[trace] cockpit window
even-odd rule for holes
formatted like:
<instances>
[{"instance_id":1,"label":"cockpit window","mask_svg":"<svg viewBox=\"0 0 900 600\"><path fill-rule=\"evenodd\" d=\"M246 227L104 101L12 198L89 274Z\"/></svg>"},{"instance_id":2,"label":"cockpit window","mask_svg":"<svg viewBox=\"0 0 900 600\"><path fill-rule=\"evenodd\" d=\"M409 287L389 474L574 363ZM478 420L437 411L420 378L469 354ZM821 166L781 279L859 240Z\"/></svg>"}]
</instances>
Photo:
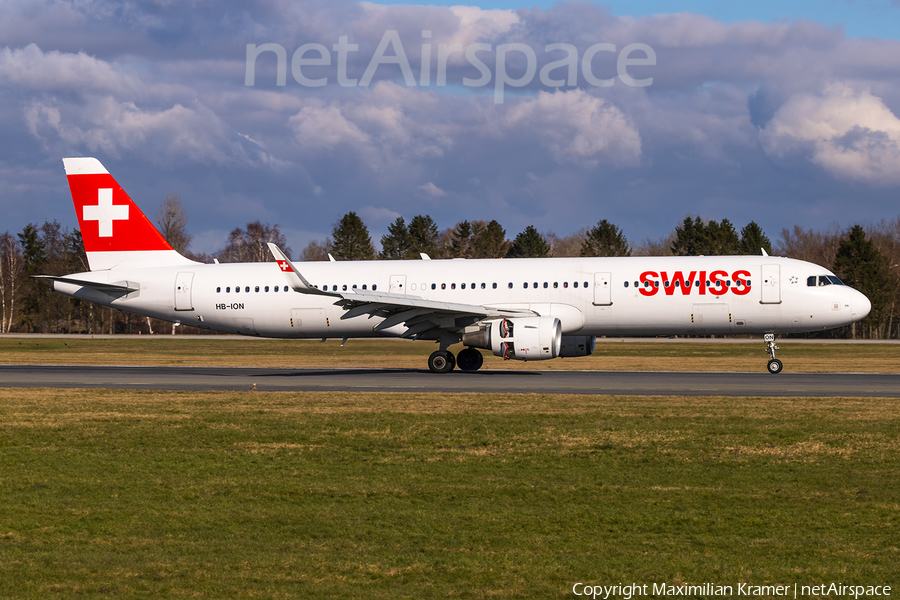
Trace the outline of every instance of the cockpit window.
<instances>
[{"instance_id":1,"label":"cockpit window","mask_svg":"<svg viewBox=\"0 0 900 600\"><path fill-rule=\"evenodd\" d=\"M811 287L816 286L840 285L844 285L842 281L838 277L834 276L829 276L821 275L819 276L812 276L808 277L807 281L807 285Z\"/></svg>"}]
</instances>

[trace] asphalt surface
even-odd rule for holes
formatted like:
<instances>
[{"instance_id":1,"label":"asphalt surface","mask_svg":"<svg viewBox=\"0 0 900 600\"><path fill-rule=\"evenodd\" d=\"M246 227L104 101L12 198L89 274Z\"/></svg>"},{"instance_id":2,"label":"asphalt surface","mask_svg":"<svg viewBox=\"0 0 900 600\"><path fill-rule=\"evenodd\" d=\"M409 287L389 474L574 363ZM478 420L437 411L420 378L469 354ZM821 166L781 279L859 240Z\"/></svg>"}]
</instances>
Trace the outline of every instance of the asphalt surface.
<instances>
[{"instance_id":1,"label":"asphalt surface","mask_svg":"<svg viewBox=\"0 0 900 600\"><path fill-rule=\"evenodd\" d=\"M517 371L483 370L472 373L457 371L442 375L414 369L280 368L89 366L0 365L0 387L27 387L216 391L250 390L277 391L394 391L439 393L464 392L551 393L675 396L680 395L854 397L900 397L900 374L818 373L716 372L576 371Z\"/></svg>"}]
</instances>

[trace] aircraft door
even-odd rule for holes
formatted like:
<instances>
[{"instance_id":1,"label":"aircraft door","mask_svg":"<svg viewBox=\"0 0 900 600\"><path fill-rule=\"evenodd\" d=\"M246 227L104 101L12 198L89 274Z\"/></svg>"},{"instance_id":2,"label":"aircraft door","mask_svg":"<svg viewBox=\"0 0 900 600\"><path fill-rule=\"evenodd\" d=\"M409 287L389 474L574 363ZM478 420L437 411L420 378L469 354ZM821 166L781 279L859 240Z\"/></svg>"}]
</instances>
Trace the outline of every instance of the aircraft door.
<instances>
[{"instance_id":1,"label":"aircraft door","mask_svg":"<svg viewBox=\"0 0 900 600\"><path fill-rule=\"evenodd\" d=\"M193 311L192 300L192 294L191 290L192 286L193 272L181 272L177 274L175 285L175 311Z\"/></svg>"},{"instance_id":2,"label":"aircraft door","mask_svg":"<svg viewBox=\"0 0 900 600\"><path fill-rule=\"evenodd\" d=\"M397 294L406 294L406 275L392 275L390 279L390 292Z\"/></svg>"},{"instance_id":3,"label":"aircraft door","mask_svg":"<svg viewBox=\"0 0 900 600\"><path fill-rule=\"evenodd\" d=\"M612 304L611 297L611 273L595 273L594 280L594 297L593 304L599 306L607 306Z\"/></svg>"},{"instance_id":4,"label":"aircraft door","mask_svg":"<svg viewBox=\"0 0 900 600\"><path fill-rule=\"evenodd\" d=\"M764 264L762 268L761 295L761 304L781 304L780 287L780 265Z\"/></svg>"}]
</instances>

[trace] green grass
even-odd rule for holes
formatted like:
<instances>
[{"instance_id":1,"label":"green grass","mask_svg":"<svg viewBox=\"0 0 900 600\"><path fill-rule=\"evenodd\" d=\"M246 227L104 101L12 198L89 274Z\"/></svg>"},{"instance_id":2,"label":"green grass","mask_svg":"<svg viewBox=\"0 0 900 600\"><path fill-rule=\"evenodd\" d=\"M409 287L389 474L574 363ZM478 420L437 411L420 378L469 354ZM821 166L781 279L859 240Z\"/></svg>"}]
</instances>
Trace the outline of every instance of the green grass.
<instances>
[{"instance_id":1,"label":"green grass","mask_svg":"<svg viewBox=\"0 0 900 600\"><path fill-rule=\"evenodd\" d=\"M213 365L217 366L326 367L425 368L428 355L437 348L434 343L402 340L350 340L342 348L339 341L236 339L222 339L212 335L207 339L183 339L176 336L149 336L145 339L23 338L0 336L0 364ZM593 356L532 362L505 361L485 351L485 369L583 369L590 370L765 371L766 357L763 343L671 343L598 341ZM784 360L786 372L900 372L900 344L833 344L793 343L780 341L778 357ZM461 344L450 348L456 353L461 349Z\"/></svg>"},{"instance_id":2,"label":"green grass","mask_svg":"<svg viewBox=\"0 0 900 600\"><path fill-rule=\"evenodd\" d=\"M1 390L0 409L0 597L399 598L569 598L573 583L820 583L898 584L900 508L900 401L887 399L652 398L474 394L203 393L54 390Z\"/></svg>"}]
</instances>

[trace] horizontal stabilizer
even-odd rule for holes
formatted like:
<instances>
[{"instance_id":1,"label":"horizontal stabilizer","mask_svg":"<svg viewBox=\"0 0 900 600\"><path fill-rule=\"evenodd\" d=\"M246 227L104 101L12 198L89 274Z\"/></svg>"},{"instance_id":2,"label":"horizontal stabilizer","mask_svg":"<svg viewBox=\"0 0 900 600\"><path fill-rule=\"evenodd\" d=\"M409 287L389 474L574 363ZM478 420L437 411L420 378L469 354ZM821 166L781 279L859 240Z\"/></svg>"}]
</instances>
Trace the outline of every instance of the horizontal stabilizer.
<instances>
[{"instance_id":1,"label":"horizontal stabilizer","mask_svg":"<svg viewBox=\"0 0 900 600\"><path fill-rule=\"evenodd\" d=\"M34 278L43 279L62 283L66 283L79 286L92 288L102 292L111 293L122 293L126 294L140 290L138 288L105 283L82 280L63 277L44 275L35 275Z\"/></svg>"}]
</instances>

